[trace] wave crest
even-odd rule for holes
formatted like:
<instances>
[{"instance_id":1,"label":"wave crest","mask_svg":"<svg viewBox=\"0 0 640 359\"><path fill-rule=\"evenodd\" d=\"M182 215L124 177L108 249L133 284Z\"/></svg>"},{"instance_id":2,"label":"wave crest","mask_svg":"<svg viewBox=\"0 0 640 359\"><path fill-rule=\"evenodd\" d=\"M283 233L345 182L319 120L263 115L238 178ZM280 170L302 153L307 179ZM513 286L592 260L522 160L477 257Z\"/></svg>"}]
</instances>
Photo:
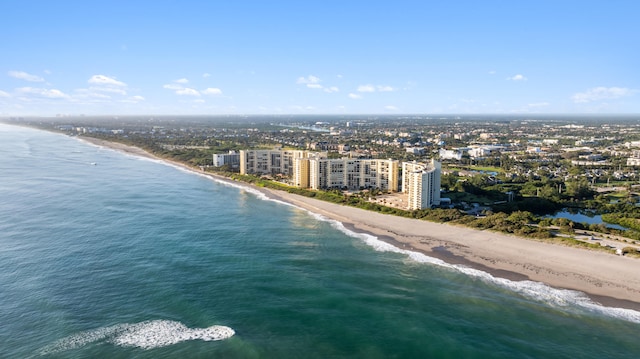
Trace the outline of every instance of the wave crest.
<instances>
[{"instance_id":1,"label":"wave crest","mask_svg":"<svg viewBox=\"0 0 640 359\"><path fill-rule=\"evenodd\" d=\"M135 347L147 350L171 345L190 340L217 341L232 337L236 332L230 327L216 325L205 328L189 328L180 322L165 320L153 320L131 324L120 324L87 331L64 338L42 349L38 354L43 355L52 354L81 347L95 342L106 342L125 347Z\"/></svg>"},{"instance_id":2,"label":"wave crest","mask_svg":"<svg viewBox=\"0 0 640 359\"><path fill-rule=\"evenodd\" d=\"M532 299L562 308L566 311L574 311L575 307L594 313L618 319L636 323L640 323L640 312L631 309L610 307L604 306L594 301L583 292L565 289L558 289L539 282L526 280L522 281L517 281L496 277L489 273L462 265L451 264L437 258L431 257L419 252L399 248L381 240L373 235L355 232L348 229L340 222L312 213L316 219L329 222L333 227L350 236L361 240L375 250L381 252L391 252L405 255L412 260L419 263L426 263L449 269L511 291Z\"/></svg>"}]
</instances>

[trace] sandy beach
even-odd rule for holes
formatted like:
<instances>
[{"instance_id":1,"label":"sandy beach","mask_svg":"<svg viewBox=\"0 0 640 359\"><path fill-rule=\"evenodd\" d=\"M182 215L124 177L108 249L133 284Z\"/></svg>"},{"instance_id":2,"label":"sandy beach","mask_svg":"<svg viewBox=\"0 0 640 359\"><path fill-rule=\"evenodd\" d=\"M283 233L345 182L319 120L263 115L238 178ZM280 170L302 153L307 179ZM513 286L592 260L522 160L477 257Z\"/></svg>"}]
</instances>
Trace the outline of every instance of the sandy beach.
<instances>
[{"instance_id":1,"label":"sandy beach","mask_svg":"<svg viewBox=\"0 0 640 359\"><path fill-rule=\"evenodd\" d=\"M584 292L595 301L607 306L633 309L640 311L640 260L601 252L526 239L500 233L388 215L340 205L279 191L254 187L271 198L283 201L340 222L352 231L371 234L401 249L417 251L452 264L458 264L487 272L496 277L505 278L516 281L527 280L545 283L555 288L570 289ZM154 159L158 158L136 147L87 137L79 137L84 141L130 154ZM211 177L221 181L232 182L228 178L207 173ZM177 162L167 161L200 173L200 171Z\"/></svg>"}]
</instances>

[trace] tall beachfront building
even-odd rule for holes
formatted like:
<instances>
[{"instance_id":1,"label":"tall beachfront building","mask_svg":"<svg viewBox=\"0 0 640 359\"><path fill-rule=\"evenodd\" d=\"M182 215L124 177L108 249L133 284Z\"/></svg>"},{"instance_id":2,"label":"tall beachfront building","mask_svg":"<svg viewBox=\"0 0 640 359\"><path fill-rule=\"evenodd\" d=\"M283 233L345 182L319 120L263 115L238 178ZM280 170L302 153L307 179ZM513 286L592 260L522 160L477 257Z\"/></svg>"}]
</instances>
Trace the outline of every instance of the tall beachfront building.
<instances>
[{"instance_id":1,"label":"tall beachfront building","mask_svg":"<svg viewBox=\"0 0 640 359\"><path fill-rule=\"evenodd\" d=\"M272 175L270 176L283 175L289 177L292 185L299 188L326 189L333 188L355 190L376 188L386 191L398 191L399 177L399 166L397 160L359 159L327 159L327 152L317 152L297 150L244 150L240 151L240 174Z\"/></svg>"},{"instance_id":2,"label":"tall beachfront building","mask_svg":"<svg viewBox=\"0 0 640 359\"><path fill-rule=\"evenodd\" d=\"M404 162L402 165L402 192L407 193L408 197L408 209L411 210L429 208L440 205L441 163L432 159L430 163Z\"/></svg>"},{"instance_id":3,"label":"tall beachfront building","mask_svg":"<svg viewBox=\"0 0 640 359\"><path fill-rule=\"evenodd\" d=\"M298 157L293 160L293 168L292 185L299 188L310 188L311 166L309 161L319 159L327 159L327 152L315 152L307 151L303 157Z\"/></svg>"},{"instance_id":4,"label":"tall beachfront building","mask_svg":"<svg viewBox=\"0 0 640 359\"><path fill-rule=\"evenodd\" d=\"M363 159L355 159L345 158L339 159L309 158L309 187L313 189L328 189L332 188L343 189L356 190L377 188L386 191L398 192L398 170L399 168L397 160Z\"/></svg>"},{"instance_id":5,"label":"tall beachfront building","mask_svg":"<svg viewBox=\"0 0 640 359\"><path fill-rule=\"evenodd\" d=\"M312 152L300 150L287 150L276 149L272 150L240 150L240 174L273 175L285 175L290 177L294 175L294 164L296 159L301 158L307 158ZM316 153L313 155L322 156L323 153ZM326 153L324 155L326 158Z\"/></svg>"}]
</instances>

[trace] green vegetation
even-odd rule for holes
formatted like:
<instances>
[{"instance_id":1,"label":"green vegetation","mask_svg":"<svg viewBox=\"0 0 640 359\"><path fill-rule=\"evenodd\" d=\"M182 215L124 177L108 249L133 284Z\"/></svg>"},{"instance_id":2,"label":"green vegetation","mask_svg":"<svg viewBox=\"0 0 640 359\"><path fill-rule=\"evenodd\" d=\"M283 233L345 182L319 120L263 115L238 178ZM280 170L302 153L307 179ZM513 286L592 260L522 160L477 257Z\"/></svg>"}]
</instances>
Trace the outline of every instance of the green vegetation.
<instances>
[{"instance_id":1,"label":"green vegetation","mask_svg":"<svg viewBox=\"0 0 640 359\"><path fill-rule=\"evenodd\" d=\"M476 171L489 173L492 172L500 173L504 172L504 169L499 167L493 166L492 166L470 165L469 166L461 167L453 166L449 166L448 169L454 171L465 171L463 170L472 171Z\"/></svg>"},{"instance_id":2,"label":"green vegetation","mask_svg":"<svg viewBox=\"0 0 640 359\"><path fill-rule=\"evenodd\" d=\"M640 231L640 213L610 213L606 214L602 214L602 218L605 222L619 225L636 231Z\"/></svg>"},{"instance_id":3,"label":"green vegetation","mask_svg":"<svg viewBox=\"0 0 640 359\"><path fill-rule=\"evenodd\" d=\"M624 247L622 250L622 254L625 255L633 257L640 258L640 252L637 248L633 247Z\"/></svg>"}]
</instances>

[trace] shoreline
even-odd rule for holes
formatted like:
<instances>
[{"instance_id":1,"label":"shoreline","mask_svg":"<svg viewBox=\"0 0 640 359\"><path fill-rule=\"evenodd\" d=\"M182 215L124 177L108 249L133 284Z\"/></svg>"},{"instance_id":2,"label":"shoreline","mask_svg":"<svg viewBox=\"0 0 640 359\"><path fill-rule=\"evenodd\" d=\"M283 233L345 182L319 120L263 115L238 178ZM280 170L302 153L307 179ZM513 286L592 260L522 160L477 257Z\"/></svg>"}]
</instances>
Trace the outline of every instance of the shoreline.
<instances>
[{"instance_id":1,"label":"shoreline","mask_svg":"<svg viewBox=\"0 0 640 359\"><path fill-rule=\"evenodd\" d=\"M164 162L222 182L254 189L266 195L269 199L278 200L342 223L346 229L356 233L368 234L399 249L417 252L453 265L466 267L485 272L495 277L518 282L526 280L543 283L553 288L572 290L582 292L595 302L607 307L630 309L640 311L640 260L595 251L526 239L502 233L394 216L333 203L235 181L223 176L201 171L182 163L161 158L134 146L79 135L78 140L128 154Z\"/></svg>"}]
</instances>

